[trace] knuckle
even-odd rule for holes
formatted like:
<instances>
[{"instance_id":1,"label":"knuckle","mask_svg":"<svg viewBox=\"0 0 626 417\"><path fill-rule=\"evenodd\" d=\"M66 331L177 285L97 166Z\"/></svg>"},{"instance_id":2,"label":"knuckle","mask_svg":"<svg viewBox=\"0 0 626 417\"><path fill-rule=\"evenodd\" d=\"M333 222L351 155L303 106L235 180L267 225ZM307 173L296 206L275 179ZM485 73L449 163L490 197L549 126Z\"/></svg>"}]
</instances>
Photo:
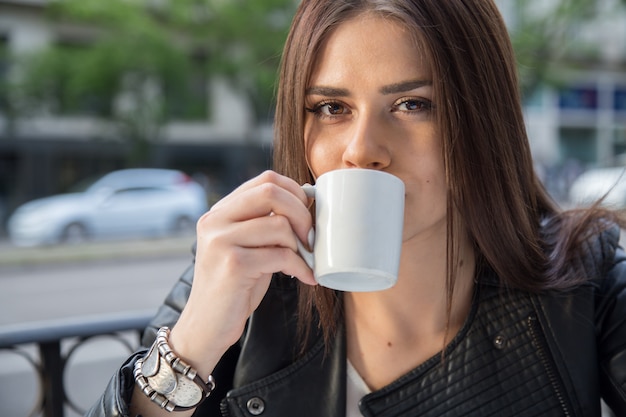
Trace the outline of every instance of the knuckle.
<instances>
[{"instance_id":1,"label":"knuckle","mask_svg":"<svg viewBox=\"0 0 626 417\"><path fill-rule=\"evenodd\" d=\"M206 226L213 214L209 211L200 216L196 223L196 231L199 232L203 229L204 226Z\"/></svg>"},{"instance_id":2,"label":"knuckle","mask_svg":"<svg viewBox=\"0 0 626 417\"><path fill-rule=\"evenodd\" d=\"M275 171L269 170L265 170L264 172L259 175L260 179L264 182L276 183L277 182L279 178L279 173L278 175Z\"/></svg>"},{"instance_id":3,"label":"knuckle","mask_svg":"<svg viewBox=\"0 0 626 417\"><path fill-rule=\"evenodd\" d=\"M222 218L223 217L212 211L210 211L205 213L197 220L196 225L196 236L206 238L213 237L220 234L219 230L223 230L223 226L220 224L224 222Z\"/></svg>"},{"instance_id":4,"label":"knuckle","mask_svg":"<svg viewBox=\"0 0 626 417\"><path fill-rule=\"evenodd\" d=\"M225 265L228 269L233 271L241 269L244 264L245 266L245 259L246 257L245 252L242 248L236 247L230 251L223 257L223 261Z\"/></svg>"},{"instance_id":5,"label":"knuckle","mask_svg":"<svg viewBox=\"0 0 626 417\"><path fill-rule=\"evenodd\" d=\"M282 253L282 259L286 264L287 262L291 263L296 259L301 259L296 253L293 249L285 248L283 248Z\"/></svg>"},{"instance_id":6,"label":"knuckle","mask_svg":"<svg viewBox=\"0 0 626 417\"><path fill-rule=\"evenodd\" d=\"M273 230L277 230L281 231L284 230L291 229L291 226L289 221L285 216L281 215L275 215L270 217L269 216L270 223L271 221L271 227L275 229Z\"/></svg>"},{"instance_id":7,"label":"knuckle","mask_svg":"<svg viewBox=\"0 0 626 417\"><path fill-rule=\"evenodd\" d=\"M204 236L208 243L213 247L218 248L222 248L227 247L230 242L230 237L224 232L212 231Z\"/></svg>"},{"instance_id":8,"label":"knuckle","mask_svg":"<svg viewBox=\"0 0 626 417\"><path fill-rule=\"evenodd\" d=\"M271 199L272 199L276 198L279 188L276 184L270 182L266 182L259 186L259 193L261 194L262 198Z\"/></svg>"}]
</instances>

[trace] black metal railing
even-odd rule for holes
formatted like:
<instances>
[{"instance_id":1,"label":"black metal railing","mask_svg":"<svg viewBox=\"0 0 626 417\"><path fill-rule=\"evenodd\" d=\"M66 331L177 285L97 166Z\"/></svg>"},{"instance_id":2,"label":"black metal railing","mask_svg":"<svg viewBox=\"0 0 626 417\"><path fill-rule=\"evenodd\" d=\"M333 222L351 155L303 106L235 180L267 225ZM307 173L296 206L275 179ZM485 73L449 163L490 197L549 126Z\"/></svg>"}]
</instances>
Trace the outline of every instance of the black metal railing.
<instances>
[{"instance_id":1,"label":"black metal railing","mask_svg":"<svg viewBox=\"0 0 626 417\"><path fill-rule=\"evenodd\" d=\"M64 407L68 406L81 416L85 411L71 400L64 383L68 362L78 346L95 337L105 335L118 339L131 353L138 347L141 335L155 312L151 310L102 315L90 317L82 317L0 326L0 351L10 351L23 357L31 364L39 384L39 394L30 414L31 416L56 417L64 417ZM66 352L62 353L62 341L75 340L73 347ZM121 335L132 333L134 341ZM26 348L35 345L35 355Z\"/></svg>"}]
</instances>

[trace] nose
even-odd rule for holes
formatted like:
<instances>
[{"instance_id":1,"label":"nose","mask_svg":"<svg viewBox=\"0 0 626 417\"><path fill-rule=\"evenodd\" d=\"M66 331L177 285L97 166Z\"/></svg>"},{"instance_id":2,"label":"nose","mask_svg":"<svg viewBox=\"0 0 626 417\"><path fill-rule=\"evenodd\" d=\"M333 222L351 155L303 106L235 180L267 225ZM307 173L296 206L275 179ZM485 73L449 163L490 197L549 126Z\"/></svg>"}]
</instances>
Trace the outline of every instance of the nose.
<instances>
[{"instance_id":1,"label":"nose","mask_svg":"<svg viewBox=\"0 0 626 417\"><path fill-rule=\"evenodd\" d=\"M353 127L349 132L349 139L343 153L342 160L345 166L352 168L383 169L387 167L391 162L391 155L385 135L384 123L369 115L363 114L354 122Z\"/></svg>"}]
</instances>

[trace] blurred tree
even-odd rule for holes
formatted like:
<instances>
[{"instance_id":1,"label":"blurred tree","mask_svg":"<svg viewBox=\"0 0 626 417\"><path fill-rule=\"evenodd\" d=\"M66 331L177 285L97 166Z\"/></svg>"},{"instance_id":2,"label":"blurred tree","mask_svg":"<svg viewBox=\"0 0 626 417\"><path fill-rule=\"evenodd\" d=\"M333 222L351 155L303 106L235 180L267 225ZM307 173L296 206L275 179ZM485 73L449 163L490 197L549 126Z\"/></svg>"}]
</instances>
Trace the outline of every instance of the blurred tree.
<instances>
[{"instance_id":1,"label":"blurred tree","mask_svg":"<svg viewBox=\"0 0 626 417\"><path fill-rule=\"evenodd\" d=\"M5 128L9 136L12 136L15 128L14 123L16 115L15 102L9 98L11 98L12 90L8 75L10 64L11 66L12 57L9 51L6 43L6 39L0 39L0 112L5 115L5 119L8 124Z\"/></svg>"},{"instance_id":2,"label":"blurred tree","mask_svg":"<svg viewBox=\"0 0 626 417\"><path fill-rule=\"evenodd\" d=\"M211 78L217 76L227 79L252 100L258 121L270 119L275 77L282 45L298 0L57 0L50 3L48 14L50 22L58 27L74 27L76 31L43 50L20 59L20 74L17 93L4 84L0 85L0 105L12 116L42 111L54 114L89 114L116 122L118 135L131 143L131 162L145 162L152 142L159 139L163 124L172 119L207 119L211 111L207 97ZM518 59L523 93L527 98L544 83L557 83L563 67L598 62L599 45L581 35L581 28L602 22L602 13L612 13L610 8L600 9L598 0L504 0L515 4L511 35ZM606 0L605 4L624 5L626 0Z\"/></svg>"},{"instance_id":3,"label":"blurred tree","mask_svg":"<svg viewBox=\"0 0 626 417\"><path fill-rule=\"evenodd\" d=\"M207 119L210 113L208 96L210 79L216 75L228 79L254 102L258 120L269 117L275 77L282 45L296 2L292 0L228 0L58 0L50 3L47 15L51 23L59 27L74 28L76 33L59 40L45 49L19 58L19 82L15 84L19 99L17 108L22 114L42 111L56 115L89 114L114 122L118 135L130 143L130 164L146 163L152 142L159 140L164 123L173 119Z\"/></svg>"},{"instance_id":4,"label":"blurred tree","mask_svg":"<svg viewBox=\"0 0 626 417\"><path fill-rule=\"evenodd\" d=\"M554 0L550 1L540 0L515 0L515 8L511 30L511 37L518 61L522 94L527 97L532 95L542 84L558 85L562 80L562 71L566 68L588 68L602 63L603 40L596 35L601 32L597 28L607 22L607 18L613 15L623 16L626 0ZM616 13L618 8L622 8L621 14Z\"/></svg>"}]
</instances>

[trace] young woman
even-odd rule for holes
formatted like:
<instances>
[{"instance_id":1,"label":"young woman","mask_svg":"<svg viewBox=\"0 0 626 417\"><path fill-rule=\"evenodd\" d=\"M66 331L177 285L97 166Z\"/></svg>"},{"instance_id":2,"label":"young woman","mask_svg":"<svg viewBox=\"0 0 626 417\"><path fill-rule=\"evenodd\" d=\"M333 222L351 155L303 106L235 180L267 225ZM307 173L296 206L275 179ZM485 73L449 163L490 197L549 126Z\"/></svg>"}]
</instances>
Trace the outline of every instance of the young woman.
<instances>
[{"instance_id":1,"label":"young woman","mask_svg":"<svg viewBox=\"0 0 626 417\"><path fill-rule=\"evenodd\" d=\"M601 397L620 415L626 415L626 263L618 245L619 217L597 207L585 211L559 212L535 177L519 99L514 58L505 26L492 0L303 0L295 17L283 54L276 114L275 169L250 180L214 206L199 222L195 264L175 286L143 340L150 347L157 329L164 326L150 352L141 349L121 368L89 416L168 415L160 406L182 411L176 415L353 416L599 416ZM311 270L297 253L296 239L306 242L312 223L308 199L300 187L323 173L342 168L363 168L386 171L402 179L406 187L403 244L398 283L387 291L346 294L317 286ZM175 376L188 370L172 361L178 357L194 370L189 381ZM199 406L215 382L217 387Z\"/></svg>"}]
</instances>

